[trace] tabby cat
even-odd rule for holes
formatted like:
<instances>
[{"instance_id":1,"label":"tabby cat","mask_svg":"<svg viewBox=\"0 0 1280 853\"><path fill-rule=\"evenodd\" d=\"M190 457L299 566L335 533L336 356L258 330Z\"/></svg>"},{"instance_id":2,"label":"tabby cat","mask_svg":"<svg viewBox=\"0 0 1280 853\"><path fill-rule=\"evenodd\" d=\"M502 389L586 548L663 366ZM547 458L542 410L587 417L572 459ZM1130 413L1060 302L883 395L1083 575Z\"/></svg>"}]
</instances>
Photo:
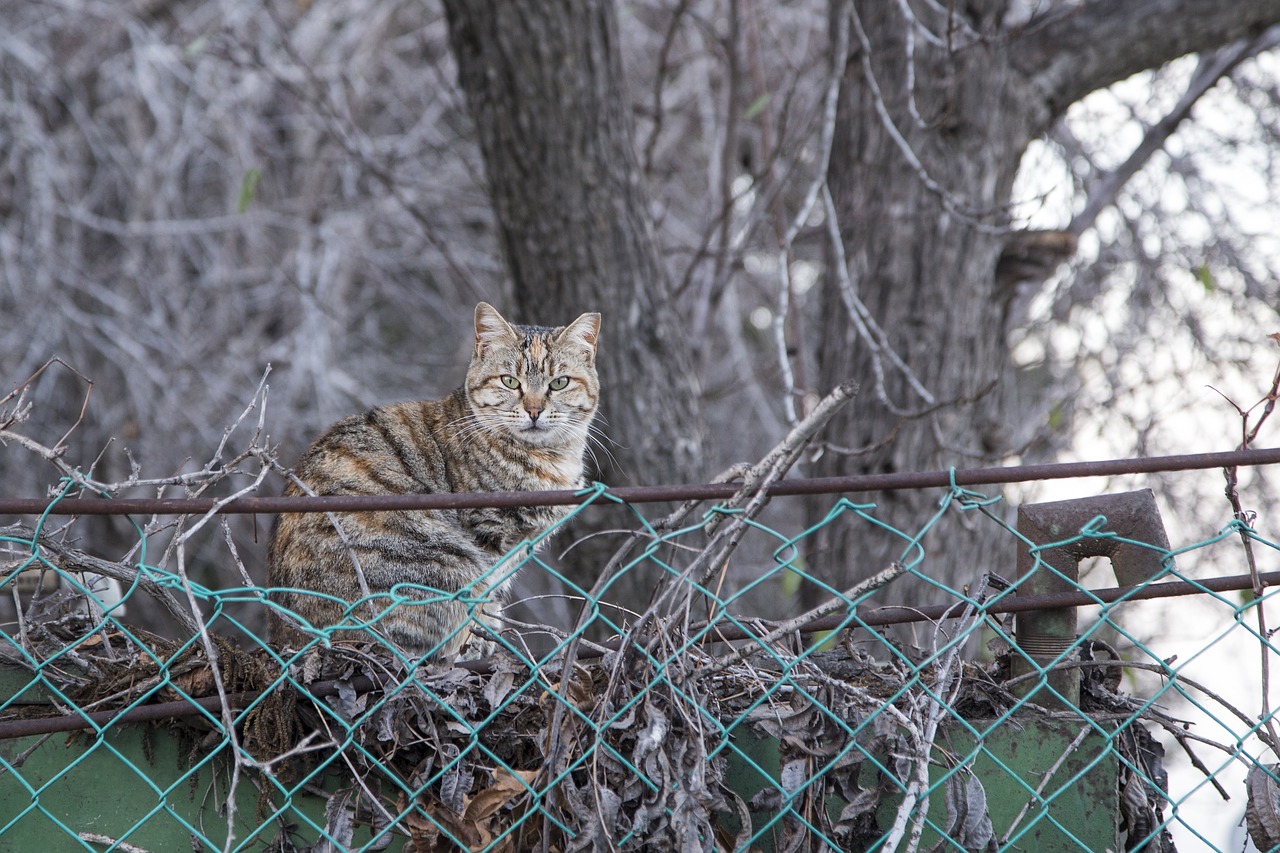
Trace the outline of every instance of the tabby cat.
<instances>
[{"instance_id":1,"label":"tabby cat","mask_svg":"<svg viewBox=\"0 0 1280 853\"><path fill-rule=\"evenodd\" d=\"M482 302L475 308L475 346L463 386L440 400L391 404L338 422L312 444L299 461L285 494L353 495L569 489L582 487L589 428L597 409L599 386L594 362L601 315L589 312L559 329L508 323L492 305ZM269 637L274 648L299 647L317 636L310 629L364 623L415 659L455 657L469 638L471 617L493 628L514 572L500 559L524 540L535 537L568 513L567 507L524 508L356 512L333 513L341 532L326 513L281 514L276 522L268 555L269 599L305 621L269 611ZM331 631L335 639L370 639L363 630Z\"/></svg>"}]
</instances>

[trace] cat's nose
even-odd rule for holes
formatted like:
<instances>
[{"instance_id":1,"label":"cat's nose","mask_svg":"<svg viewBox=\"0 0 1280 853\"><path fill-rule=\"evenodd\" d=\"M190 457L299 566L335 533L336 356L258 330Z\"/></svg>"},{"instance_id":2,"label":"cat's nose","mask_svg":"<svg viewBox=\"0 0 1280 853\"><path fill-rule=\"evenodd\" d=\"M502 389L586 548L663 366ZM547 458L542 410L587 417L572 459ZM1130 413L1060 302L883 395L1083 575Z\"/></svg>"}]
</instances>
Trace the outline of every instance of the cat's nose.
<instances>
[{"instance_id":1,"label":"cat's nose","mask_svg":"<svg viewBox=\"0 0 1280 853\"><path fill-rule=\"evenodd\" d=\"M534 405L535 406L525 406L526 410L532 422L536 422L543 410L542 407Z\"/></svg>"}]
</instances>

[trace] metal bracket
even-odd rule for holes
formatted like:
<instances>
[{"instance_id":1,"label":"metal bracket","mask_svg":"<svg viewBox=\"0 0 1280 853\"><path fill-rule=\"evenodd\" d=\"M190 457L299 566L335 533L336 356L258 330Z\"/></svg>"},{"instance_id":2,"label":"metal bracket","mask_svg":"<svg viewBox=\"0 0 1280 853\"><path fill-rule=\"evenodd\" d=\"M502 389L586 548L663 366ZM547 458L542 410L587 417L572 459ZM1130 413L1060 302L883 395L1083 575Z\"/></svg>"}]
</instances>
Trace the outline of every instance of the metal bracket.
<instances>
[{"instance_id":1,"label":"metal bracket","mask_svg":"<svg viewBox=\"0 0 1280 853\"><path fill-rule=\"evenodd\" d=\"M1135 586L1154 579L1172 567L1168 537L1152 490L1143 490L1071 500L1024 505L1018 509L1017 531L1035 547L1071 540L1068 544L1037 550L1041 565L1026 542L1020 542L1017 565L1018 595L1045 595L1079 590L1079 563L1083 558L1099 556L1110 558L1119 586ZM1074 606L1019 613L1015 623L1017 645L1026 657L1014 654L1013 675L1018 675L1051 665L1076 643L1077 617ZM1047 692L1038 697L1037 704L1048 706L1076 705L1079 700L1080 670L1060 669L1049 672L1045 680L1059 696ZM1036 681L1021 684L1020 695L1025 695L1039 687ZM1100 533L1076 538L1083 531Z\"/></svg>"}]
</instances>

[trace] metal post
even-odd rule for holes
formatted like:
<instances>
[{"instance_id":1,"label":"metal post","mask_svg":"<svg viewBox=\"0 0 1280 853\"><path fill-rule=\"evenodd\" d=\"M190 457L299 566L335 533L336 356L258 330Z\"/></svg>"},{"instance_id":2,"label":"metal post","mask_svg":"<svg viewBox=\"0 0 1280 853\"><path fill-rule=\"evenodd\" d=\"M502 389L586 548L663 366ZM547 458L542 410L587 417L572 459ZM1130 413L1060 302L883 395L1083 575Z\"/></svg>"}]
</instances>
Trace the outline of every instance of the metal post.
<instances>
[{"instance_id":1,"label":"metal post","mask_svg":"<svg viewBox=\"0 0 1280 853\"><path fill-rule=\"evenodd\" d=\"M1017 564L1019 597L1071 593L1079 589L1079 562L1086 557L1103 556L1111 560L1119 585L1132 586L1154 579L1173 565L1165 562L1170 545L1152 490L1143 490L1071 500L1025 505L1019 508L1017 529L1032 546L1061 545L1033 550L1024 542L1020 544ZM1022 653L1013 655L1014 676L1049 667L1069 650L1076 641L1077 619L1074 606L1019 613L1015 620L1017 645ZM1037 695L1036 704L1051 707L1077 706L1079 701L1079 669L1056 669L1047 673L1045 682L1052 691ZM1078 536L1099 516L1105 524L1105 536ZM1041 686L1031 679L1020 686L1019 695L1028 695Z\"/></svg>"}]
</instances>

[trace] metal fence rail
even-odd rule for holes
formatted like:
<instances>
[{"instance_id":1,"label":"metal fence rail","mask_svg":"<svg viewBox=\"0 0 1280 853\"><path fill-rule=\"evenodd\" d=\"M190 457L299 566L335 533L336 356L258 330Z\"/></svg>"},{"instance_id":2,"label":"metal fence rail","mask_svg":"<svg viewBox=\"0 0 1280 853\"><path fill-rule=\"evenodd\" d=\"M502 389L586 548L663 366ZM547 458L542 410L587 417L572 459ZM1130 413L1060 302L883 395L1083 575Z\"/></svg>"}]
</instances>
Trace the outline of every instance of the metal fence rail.
<instances>
[{"instance_id":1,"label":"metal fence rail","mask_svg":"<svg viewBox=\"0 0 1280 853\"><path fill-rule=\"evenodd\" d=\"M902 561L844 590L827 588L829 603L781 622L753 619L746 602L817 581L804 572L803 543L815 530L774 530L726 500L673 527L660 527L632 508L639 530L593 591L558 580L582 604L576 625L505 631L486 658L420 666L370 633L368 643L330 643L325 629L304 649L285 655L270 649L236 613L271 607L262 588L246 583L209 588L192 582L178 553L153 566L141 526L139 548L128 563L112 563L79 550L55 518L83 508L70 484L27 525L0 528L0 581L15 610L0 639L0 848L73 850L889 850L1239 850L1242 818L1264 850L1280 842L1280 791L1271 664L1277 649L1265 613L1280 577L1277 537L1231 517L1206 541L1172 544L1121 517L1130 507L1111 495L1103 513L1059 514L1050 534L1007 524L1000 503L963 485L961 472L947 472L937 513L912 532L889 528L870 505L834 495L824 523L899 539ZM950 512L996 528L1023 552L1023 563L946 587L920 540ZM728 536L772 557L753 581L729 590L697 561ZM609 578L644 569L661 573L654 606L631 613L609 599ZM164 607L184 627L166 639L131 628L121 611ZM1074 571L1080 555L1107 554L1117 566L1118 585L1091 591ZM934 589L936 605L886 606L910 577ZM577 497L577 514L626 497L599 487ZM519 550L524 573L556 571L530 544ZM1195 625L1193 645L1172 638L1174 624ZM1177 595L1158 612L1135 602ZM1269 451L1253 451L1252 463L1273 462ZM911 635L885 629L910 621Z\"/></svg>"}]
</instances>

